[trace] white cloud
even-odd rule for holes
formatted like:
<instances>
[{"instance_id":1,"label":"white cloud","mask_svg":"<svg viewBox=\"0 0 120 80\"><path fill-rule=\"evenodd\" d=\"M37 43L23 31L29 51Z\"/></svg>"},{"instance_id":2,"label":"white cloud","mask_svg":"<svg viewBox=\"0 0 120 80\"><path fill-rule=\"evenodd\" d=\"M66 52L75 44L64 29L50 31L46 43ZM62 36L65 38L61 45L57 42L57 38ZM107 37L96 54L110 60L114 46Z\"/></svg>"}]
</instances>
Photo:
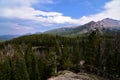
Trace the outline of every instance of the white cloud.
<instances>
[{"instance_id":1,"label":"white cloud","mask_svg":"<svg viewBox=\"0 0 120 80\"><path fill-rule=\"evenodd\" d=\"M30 26L26 26L20 25L17 23L10 23L11 26L10 27L15 30L22 30L20 31L26 30L24 31L29 30L34 30L34 28Z\"/></svg>"},{"instance_id":2,"label":"white cloud","mask_svg":"<svg viewBox=\"0 0 120 80\"><path fill-rule=\"evenodd\" d=\"M83 24L93 20L93 21L97 21L105 18L110 18L120 20L120 0L111 0L110 2L106 3L104 7L104 11L103 11L99 13L87 16L84 16L81 18L80 19L81 24Z\"/></svg>"},{"instance_id":3,"label":"white cloud","mask_svg":"<svg viewBox=\"0 0 120 80\"><path fill-rule=\"evenodd\" d=\"M26 6L30 6L36 3L38 3L38 0L0 0L0 8L7 8L5 7L9 8L7 7L11 8L16 7Z\"/></svg>"},{"instance_id":4,"label":"white cloud","mask_svg":"<svg viewBox=\"0 0 120 80\"><path fill-rule=\"evenodd\" d=\"M0 16L10 18L16 18L28 20L31 20L37 23L40 23L45 26L49 26L56 24L66 24L64 23L71 24L84 24L88 22L93 20L96 21L103 19L108 17L111 18L115 19L120 20L120 13L119 15L120 9L120 0L111 0L110 2L106 3L104 7L104 11L100 12L101 13L93 14L88 16L84 16L78 19L73 19L73 18L69 16L65 16L61 13L57 12L47 12L39 10L34 9L31 5L36 4L34 3L39 3L46 4L44 3L51 4L55 2L52 0L39 0L41 1L35 0L11 0L13 1L9 0L1 0L0 3ZM12 6L14 7L11 7Z\"/></svg>"},{"instance_id":5,"label":"white cloud","mask_svg":"<svg viewBox=\"0 0 120 80\"><path fill-rule=\"evenodd\" d=\"M52 4L56 3L52 0L40 0L40 2L38 3L45 4Z\"/></svg>"},{"instance_id":6,"label":"white cloud","mask_svg":"<svg viewBox=\"0 0 120 80\"><path fill-rule=\"evenodd\" d=\"M72 19L72 18L67 16L63 16L63 14L62 13L54 12L46 12L38 10L33 9L35 8L29 7L20 7L18 8L7 8L3 9L2 13L0 13L2 16L12 18L18 18L23 19L34 20L38 22L43 22L47 23L45 22L52 23L67 23L76 24L76 21L78 20Z\"/></svg>"},{"instance_id":7,"label":"white cloud","mask_svg":"<svg viewBox=\"0 0 120 80\"><path fill-rule=\"evenodd\" d=\"M44 24L44 22L46 26L46 23L50 24L54 23L53 24L57 23L56 24L60 23L63 24L65 23L76 24L77 20L73 19L72 18L68 16L64 16L62 13L54 12L47 12L39 10L37 10L30 6L33 4L37 2L39 3L45 3L43 4L48 3L54 3L54 1L52 0L41 0L38 2L38 0L16 0L10 1L12 0L8 0L4 1L6 0L1 0L0 3L1 1L0 5L4 5L6 7L1 7L0 10L1 14L0 12L0 16L10 18L16 18L30 20L36 21L42 23L40 24ZM10 7L13 6L15 7Z\"/></svg>"},{"instance_id":8,"label":"white cloud","mask_svg":"<svg viewBox=\"0 0 120 80\"><path fill-rule=\"evenodd\" d=\"M27 33L34 32L36 31L34 27L28 25L24 25L13 22L2 22L4 23L0 23L0 29L1 27L0 32L0 33L4 32L4 34L23 34Z\"/></svg>"},{"instance_id":9,"label":"white cloud","mask_svg":"<svg viewBox=\"0 0 120 80\"><path fill-rule=\"evenodd\" d=\"M17 23L9 23L9 27L10 27L12 31L11 30L11 34L22 34L31 32L35 32L35 28L31 26L23 25L21 25Z\"/></svg>"}]
</instances>

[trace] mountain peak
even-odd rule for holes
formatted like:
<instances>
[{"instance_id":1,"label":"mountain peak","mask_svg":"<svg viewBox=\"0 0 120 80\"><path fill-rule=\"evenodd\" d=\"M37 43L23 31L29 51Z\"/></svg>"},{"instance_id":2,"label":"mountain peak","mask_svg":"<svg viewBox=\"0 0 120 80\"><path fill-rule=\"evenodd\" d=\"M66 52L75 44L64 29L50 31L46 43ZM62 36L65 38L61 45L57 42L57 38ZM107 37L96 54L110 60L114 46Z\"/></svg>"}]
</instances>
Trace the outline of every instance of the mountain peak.
<instances>
[{"instance_id":1,"label":"mountain peak","mask_svg":"<svg viewBox=\"0 0 120 80\"><path fill-rule=\"evenodd\" d=\"M92 26L96 24L96 22L94 21L89 21L91 22L84 24L87 26Z\"/></svg>"},{"instance_id":2,"label":"mountain peak","mask_svg":"<svg viewBox=\"0 0 120 80\"><path fill-rule=\"evenodd\" d=\"M120 21L109 18L106 18L102 20L97 22L98 23L101 25L103 25L105 27L120 27Z\"/></svg>"},{"instance_id":3,"label":"mountain peak","mask_svg":"<svg viewBox=\"0 0 120 80\"><path fill-rule=\"evenodd\" d=\"M105 20L114 20L110 18L104 18L106 19L102 19Z\"/></svg>"},{"instance_id":4,"label":"mountain peak","mask_svg":"<svg viewBox=\"0 0 120 80\"><path fill-rule=\"evenodd\" d=\"M48 33L54 33L62 35L70 35L73 34L71 35L76 34L86 33L92 30L99 29L99 30L101 34L103 29L104 29L108 30L106 29L115 30L120 30L120 21L119 20L109 19L111 18L106 18L102 20L97 22L93 21L90 22L83 25L78 26L73 28L61 28L54 30L48 31Z\"/></svg>"},{"instance_id":5,"label":"mountain peak","mask_svg":"<svg viewBox=\"0 0 120 80\"><path fill-rule=\"evenodd\" d=\"M93 21L88 22L90 23L86 23L89 24L95 24L97 22Z\"/></svg>"},{"instance_id":6,"label":"mountain peak","mask_svg":"<svg viewBox=\"0 0 120 80\"><path fill-rule=\"evenodd\" d=\"M86 26L90 26L88 27L94 28L97 26L95 25L99 25L94 21L92 21L86 24L84 25Z\"/></svg>"},{"instance_id":7,"label":"mountain peak","mask_svg":"<svg viewBox=\"0 0 120 80\"><path fill-rule=\"evenodd\" d=\"M112 22L115 21L113 22L118 21L110 18L106 18L100 21L102 21Z\"/></svg>"}]
</instances>

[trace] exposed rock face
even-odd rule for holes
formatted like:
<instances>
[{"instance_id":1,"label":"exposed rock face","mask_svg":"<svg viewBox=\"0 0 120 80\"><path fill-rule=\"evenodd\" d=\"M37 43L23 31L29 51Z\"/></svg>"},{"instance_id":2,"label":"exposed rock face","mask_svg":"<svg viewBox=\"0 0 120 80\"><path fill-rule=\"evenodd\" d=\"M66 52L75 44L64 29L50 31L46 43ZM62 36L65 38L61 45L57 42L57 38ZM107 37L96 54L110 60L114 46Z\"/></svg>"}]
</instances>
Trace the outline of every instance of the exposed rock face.
<instances>
[{"instance_id":1,"label":"exposed rock face","mask_svg":"<svg viewBox=\"0 0 120 80\"><path fill-rule=\"evenodd\" d=\"M60 75L56 77L52 77L47 80L107 80L109 79L105 79L98 76L92 74L82 73L75 74L75 73L68 71L63 71L58 73L60 74Z\"/></svg>"},{"instance_id":2,"label":"exposed rock face","mask_svg":"<svg viewBox=\"0 0 120 80\"><path fill-rule=\"evenodd\" d=\"M111 18L107 18L105 19L104 19L100 21L96 22L92 21L83 25L78 26L74 26L71 28L72 27L60 28L56 29L45 32L46 33L52 34L63 35L73 35L87 33L92 30L96 29L96 28L100 30L101 33L103 29L108 30L115 31L113 30L120 31L120 21L119 20L109 19Z\"/></svg>"},{"instance_id":3,"label":"exposed rock face","mask_svg":"<svg viewBox=\"0 0 120 80\"><path fill-rule=\"evenodd\" d=\"M119 27L120 29L120 21L111 19L109 18L105 18L107 19L104 19L100 21L96 22L101 25L105 28L114 28Z\"/></svg>"}]
</instances>

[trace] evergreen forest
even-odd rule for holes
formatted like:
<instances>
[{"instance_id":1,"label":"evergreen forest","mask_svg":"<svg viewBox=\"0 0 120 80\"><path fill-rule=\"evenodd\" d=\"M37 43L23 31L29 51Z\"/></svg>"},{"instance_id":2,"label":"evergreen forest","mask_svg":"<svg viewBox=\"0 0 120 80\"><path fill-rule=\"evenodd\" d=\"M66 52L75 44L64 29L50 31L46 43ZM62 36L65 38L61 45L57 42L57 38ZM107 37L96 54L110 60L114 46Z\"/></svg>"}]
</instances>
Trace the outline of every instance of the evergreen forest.
<instances>
[{"instance_id":1,"label":"evergreen forest","mask_svg":"<svg viewBox=\"0 0 120 80\"><path fill-rule=\"evenodd\" d=\"M93 73L100 76L109 78L111 80L116 80L120 78L120 37L120 33L116 33L112 35L99 34L99 32L95 31L91 31L90 33L83 36L79 36L79 35L72 37L68 37L56 35L44 34L38 34L22 36L11 40L5 41L0 42L0 80L46 80L50 77L53 76L57 76L59 71L65 70L69 70L77 73L78 72L85 71L83 72Z\"/></svg>"}]
</instances>

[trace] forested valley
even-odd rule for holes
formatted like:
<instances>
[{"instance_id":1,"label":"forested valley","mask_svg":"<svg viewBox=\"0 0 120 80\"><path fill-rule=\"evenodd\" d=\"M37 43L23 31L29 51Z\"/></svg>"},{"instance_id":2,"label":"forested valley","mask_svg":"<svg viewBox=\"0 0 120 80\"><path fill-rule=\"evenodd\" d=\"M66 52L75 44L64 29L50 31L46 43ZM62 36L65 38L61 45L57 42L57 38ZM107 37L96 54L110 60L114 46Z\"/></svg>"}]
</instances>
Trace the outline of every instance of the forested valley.
<instances>
[{"instance_id":1,"label":"forested valley","mask_svg":"<svg viewBox=\"0 0 120 80\"><path fill-rule=\"evenodd\" d=\"M7 41L1 42L0 43L0 80L47 80L49 77L58 75L58 71L67 70L69 70L77 73L78 72L85 71L83 72L93 73L100 76L106 77L111 80L113 80L120 79L120 37L120 33L116 33L112 35L99 34L97 31L92 31L84 36L69 37L57 36L59 35L41 34L37 34L24 36Z\"/></svg>"}]
</instances>

